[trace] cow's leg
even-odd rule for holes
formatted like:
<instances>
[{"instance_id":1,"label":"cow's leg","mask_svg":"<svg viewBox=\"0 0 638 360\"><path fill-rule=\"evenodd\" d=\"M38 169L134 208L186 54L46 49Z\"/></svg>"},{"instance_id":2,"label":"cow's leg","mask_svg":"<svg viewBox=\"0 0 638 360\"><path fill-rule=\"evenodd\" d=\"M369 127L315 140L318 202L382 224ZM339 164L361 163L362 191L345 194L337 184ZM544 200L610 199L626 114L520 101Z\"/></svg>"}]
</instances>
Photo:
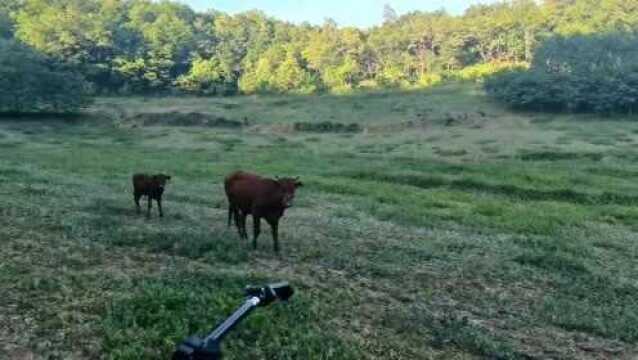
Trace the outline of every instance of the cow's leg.
<instances>
[{"instance_id":1,"label":"cow's leg","mask_svg":"<svg viewBox=\"0 0 638 360\"><path fill-rule=\"evenodd\" d=\"M260 232L261 218L255 215L253 215L253 226L254 230L253 237L253 248L257 250L257 239L259 236Z\"/></svg>"},{"instance_id":2,"label":"cow's leg","mask_svg":"<svg viewBox=\"0 0 638 360\"><path fill-rule=\"evenodd\" d=\"M150 218L152 205L152 199L150 195L148 197L147 217L148 218Z\"/></svg>"},{"instance_id":3,"label":"cow's leg","mask_svg":"<svg viewBox=\"0 0 638 360\"><path fill-rule=\"evenodd\" d=\"M235 225L237 229L239 235L243 240L243 232L241 226L241 217L240 219L241 214L239 210L237 209L236 208L233 212L234 219Z\"/></svg>"},{"instance_id":4,"label":"cow's leg","mask_svg":"<svg viewBox=\"0 0 638 360\"><path fill-rule=\"evenodd\" d=\"M241 236L242 238L247 240L248 238L246 227L246 224L247 214L243 212L240 212L240 217L239 215L240 220L241 232Z\"/></svg>"},{"instance_id":5,"label":"cow's leg","mask_svg":"<svg viewBox=\"0 0 638 360\"><path fill-rule=\"evenodd\" d=\"M157 198L157 199L159 214L160 217L163 217L162 203L162 199L161 196Z\"/></svg>"},{"instance_id":6,"label":"cow's leg","mask_svg":"<svg viewBox=\"0 0 638 360\"><path fill-rule=\"evenodd\" d=\"M231 227L233 218L235 218L235 222L237 223L237 219L236 221L237 216L235 207L231 204L229 204L228 213L228 225L229 229Z\"/></svg>"},{"instance_id":7,"label":"cow's leg","mask_svg":"<svg viewBox=\"0 0 638 360\"><path fill-rule=\"evenodd\" d=\"M279 254L278 230L278 225L279 219L277 218L270 218L272 219L268 219L268 221L271 227L272 233L273 242L273 246L275 253Z\"/></svg>"},{"instance_id":8,"label":"cow's leg","mask_svg":"<svg viewBox=\"0 0 638 360\"><path fill-rule=\"evenodd\" d=\"M138 192L134 192L134 199L136 206L136 211L138 215L141 212L140 201L142 194Z\"/></svg>"}]
</instances>

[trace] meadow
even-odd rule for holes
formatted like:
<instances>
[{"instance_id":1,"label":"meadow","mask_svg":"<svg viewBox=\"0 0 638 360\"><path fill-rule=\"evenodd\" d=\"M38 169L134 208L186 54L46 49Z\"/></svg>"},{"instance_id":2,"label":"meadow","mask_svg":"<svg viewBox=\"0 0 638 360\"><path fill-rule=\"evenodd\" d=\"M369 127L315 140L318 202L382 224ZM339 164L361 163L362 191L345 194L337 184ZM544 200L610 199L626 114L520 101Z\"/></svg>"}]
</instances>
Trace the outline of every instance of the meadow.
<instances>
[{"instance_id":1,"label":"meadow","mask_svg":"<svg viewBox=\"0 0 638 360\"><path fill-rule=\"evenodd\" d=\"M176 342L189 334L207 332L241 302L243 286L287 279L298 290L292 301L255 312L224 343L227 359L547 359L634 359L638 354L638 124L635 117L514 113L488 100L479 86L451 84L419 92L379 92L341 96L145 97L103 98L78 117L1 118L0 129L0 358L167 359ZM223 176L236 168L273 176L300 176L304 185L280 226L281 256L274 255L269 231L263 231L257 251L226 226L226 202L222 187ZM174 176L165 193L163 219L135 214L129 176L139 171L167 173Z\"/></svg>"}]
</instances>

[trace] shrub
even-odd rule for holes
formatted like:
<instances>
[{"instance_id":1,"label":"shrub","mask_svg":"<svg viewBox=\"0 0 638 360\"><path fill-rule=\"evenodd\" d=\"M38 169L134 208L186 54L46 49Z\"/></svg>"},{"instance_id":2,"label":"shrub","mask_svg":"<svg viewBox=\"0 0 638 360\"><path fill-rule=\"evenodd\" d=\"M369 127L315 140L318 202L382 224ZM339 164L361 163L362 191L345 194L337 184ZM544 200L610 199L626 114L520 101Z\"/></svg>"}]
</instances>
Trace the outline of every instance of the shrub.
<instances>
[{"instance_id":1,"label":"shrub","mask_svg":"<svg viewBox=\"0 0 638 360\"><path fill-rule=\"evenodd\" d=\"M425 73L420 77L418 81L417 86L423 88L431 87L439 84L443 82L443 78L440 74L432 73Z\"/></svg>"},{"instance_id":2,"label":"shrub","mask_svg":"<svg viewBox=\"0 0 638 360\"><path fill-rule=\"evenodd\" d=\"M366 90L375 90L380 88L380 84L376 81L372 79L367 79L359 82L358 87L358 88Z\"/></svg>"},{"instance_id":3,"label":"shrub","mask_svg":"<svg viewBox=\"0 0 638 360\"><path fill-rule=\"evenodd\" d=\"M89 104L91 99L89 95L90 91L88 84L80 74L68 69L25 46L12 40L0 40L0 112L23 113L52 112L73 112Z\"/></svg>"},{"instance_id":4,"label":"shrub","mask_svg":"<svg viewBox=\"0 0 638 360\"><path fill-rule=\"evenodd\" d=\"M348 85L342 85L340 86L336 86L330 89L330 93L334 94L335 95L348 95L353 93L353 89L352 86Z\"/></svg>"},{"instance_id":5,"label":"shrub","mask_svg":"<svg viewBox=\"0 0 638 360\"><path fill-rule=\"evenodd\" d=\"M197 58L194 59L190 70L188 73L181 76L174 82L176 86L183 91L203 95L215 95L219 93L224 93L224 83L227 76L222 69L218 60L214 58L210 59Z\"/></svg>"},{"instance_id":6,"label":"shrub","mask_svg":"<svg viewBox=\"0 0 638 360\"><path fill-rule=\"evenodd\" d=\"M381 70L376 76L376 80L381 86L389 88L396 87L410 87L410 84L405 73L403 72L402 68L398 66L388 65L381 69Z\"/></svg>"},{"instance_id":7,"label":"shrub","mask_svg":"<svg viewBox=\"0 0 638 360\"><path fill-rule=\"evenodd\" d=\"M494 61L496 62L491 62L472 65L455 72L450 73L449 77L453 79L465 81L480 81L493 75L507 71L523 70L527 68L527 63L514 62Z\"/></svg>"},{"instance_id":8,"label":"shrub","mask_svg":"<svg viewBox=\"0 0 638 360\"><path fill-rule=\"evenodd\" d=\"M500 73L487 80L485 86L487 93L497 99L517 108L541 111L558 111L612 113L618 112L633 113L638 107L638 39L634 34L611 34L550 38L538 50L530 69Z\"/></svg>"}]
</instances>

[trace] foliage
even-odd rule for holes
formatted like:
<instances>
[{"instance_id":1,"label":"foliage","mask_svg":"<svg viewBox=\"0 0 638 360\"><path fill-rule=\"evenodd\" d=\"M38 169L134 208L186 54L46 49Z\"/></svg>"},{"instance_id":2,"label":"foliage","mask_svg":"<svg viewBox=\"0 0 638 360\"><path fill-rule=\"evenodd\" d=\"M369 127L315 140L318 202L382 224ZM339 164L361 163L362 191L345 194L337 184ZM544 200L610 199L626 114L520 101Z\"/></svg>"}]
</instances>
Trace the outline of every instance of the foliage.
<instances>
[{"instance_id":1,"label":"foliage","mask_svg":"<svg viewBox=\"0 0 638 360\"><path fill-rule=\"evenodd\" d=\"M447 77L464 81L479 81L502 72L520 70L528 68L526 63L498 62L490 62L488 63L482 63L466 67L458 71L449 73Z\"/></svg>"},{"instance_id":2,"label":"foliage","mask_svg":"<svg viewBox=\"0 0 638 360\"><path fill-rule=\"evenodd\" d=\"M36 49L76 67L99 91L133 93L178 90L206 95L235 93L278 92L307 93L319 91L350 92L354 89L371 86L407 88L430 86L442 79L480 79L500 69L499 65L530 63L541 39L553 34L569 35L635 29L638 24L638 5L622 0L603 0L546 1L520 0L472 6L462 16L453 16L442 11L408 13L400 16L388 5L383 10L384 24L365 30L339 26L330 19L320 26L306 24L296 25L271 18L258 10L232 15L214 11L198 13L175 1L125 0L6 0L7 5L0 5L0 37L12 35Z\"/></svg>"},{"instance_id":3,"label":"foliage","mask_svg":"<svg viewBox=\"0 0 638 360\"><path fill-rule=\"evenodd\" d=\"M294 47L281 47L273 47L267 50L254 65L250 65L245 73L239 81L239 87L241 91L245 93L266 92L281 93L292 92L309 94L316 90L315 81L310 72L301 65L300 55Z\"/></svg>"},{"instance_id":4,"label":"foliage","mask_svg":"<svg viewBox=\"0 0 638 360\"><path fill-rule=\"evenodd\" d=\"M443 82L443 77L439 74L423 74L419 79L418 84L416 84L420 87L425 88L437 85Z\"/></svg>"},{"instance_id":5,"label":"foliage","mask_svg":"<svg viewBox=\"0 0 638 360\"><path fill-rule=\"evenodd\" d=\"M0 112L71 112L85 106L89 103L89 90L87 84L79 73L48 59L42 55L23 45L11 40L0 40Z\"/></svg>"},{"instance_id":6,"label":"foliage","mask_svg":"<svg viewBox=\"0 0 638 360\"><path fill-rule=\"evenodd\" d=\"M220 65L218 58L205 59L201 58L197 58L192 61L191 68L188 73L181 76L176 80L177 87L187 92L209 95L215 95L219 93L224 93L223 86L224 82L227 77Z\"/></svg>"},{"instance_id":7,"label":"foliage","mask_svg":"<svg viewBox=\"0 0 638 360\"><path fill-rule=\"evenodd\" d=\"M486 89L489 94L502 101L515 107L536 110L610 113L615 112L633 113L638 107L638 36L631 34L612 34L598 35L580 35L568 37L559 36L549 39L538 50L534 61L528 71L507 72L496 76L486 82Z\"/></svg>"},{"instance_id":8,"label":"foliage","mask_svg":"<svg viewBox=\"0 0 638 360\"><path fill-rule=\"evenodd\" d=\"M19 4L19 0L4 0L0 5L0 39L5 38L11 38L13 35L13 31L14 23L12 17L12 13L17 9Z\"/></svg>"},{"instance_id":9,"label":"foliage","mask_svg":"<svg viewBox=\"0 0 638 360\"><path fill-rule=\"evenodd\" d=\"M183 74L189 66L189 55L193 45L194 35L192 25L194 14L190 8L176 3L164 2L155 3L148 1L135 1L128 10L127 19L123 26L131 31L140 41L140 47L132 52L126 52L117 58L119 66L114 69L125 74L129 74L129 64L133 62L137 74L135 78L138 88L145 89L165 89L172 83L177 74ZM143 66L135 66L143 62Z\"/></svg>"}]
</instances>

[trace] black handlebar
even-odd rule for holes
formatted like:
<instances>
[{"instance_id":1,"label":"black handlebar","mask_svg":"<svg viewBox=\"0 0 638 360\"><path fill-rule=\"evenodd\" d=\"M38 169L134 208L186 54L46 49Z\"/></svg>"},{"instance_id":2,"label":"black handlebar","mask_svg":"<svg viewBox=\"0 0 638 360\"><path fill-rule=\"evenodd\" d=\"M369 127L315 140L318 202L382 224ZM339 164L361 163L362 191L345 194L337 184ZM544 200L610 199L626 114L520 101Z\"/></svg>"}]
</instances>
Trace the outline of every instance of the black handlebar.
<instances>
[{"instance_id":1,"label":"black handlebar","mask_svg":"<svg viewBox=\"0 0 638 360\"><path fill-rule=\"evenodd\" d=\"M244 318L253 310L257 307L261 307L269 305L277 300L286 301L294 294L294 291L288 283L283 282L260 287L248 287L244 290L248 298L245 301L233 314L225 320L203 339L199 337L195 336L190 337L180 344L178 346L172 357L173 360L217 360L221 358L220 344L222 339Z\"/></svg>"},{"instance_id":2,"label":"black handlebar","mask_svg":"<svg viewBox=\"0 0 638 360\"><path fill-rule=\"evenodd\" d=\"M268 285L263 287L247 287L245 290L246 295L250 297L258 297L260 300L259 306L266 306L277 300L283 301L287 301L294 293L294 291L290 285L286 282L277 283Z\"/></svg>"}]
</instances>

